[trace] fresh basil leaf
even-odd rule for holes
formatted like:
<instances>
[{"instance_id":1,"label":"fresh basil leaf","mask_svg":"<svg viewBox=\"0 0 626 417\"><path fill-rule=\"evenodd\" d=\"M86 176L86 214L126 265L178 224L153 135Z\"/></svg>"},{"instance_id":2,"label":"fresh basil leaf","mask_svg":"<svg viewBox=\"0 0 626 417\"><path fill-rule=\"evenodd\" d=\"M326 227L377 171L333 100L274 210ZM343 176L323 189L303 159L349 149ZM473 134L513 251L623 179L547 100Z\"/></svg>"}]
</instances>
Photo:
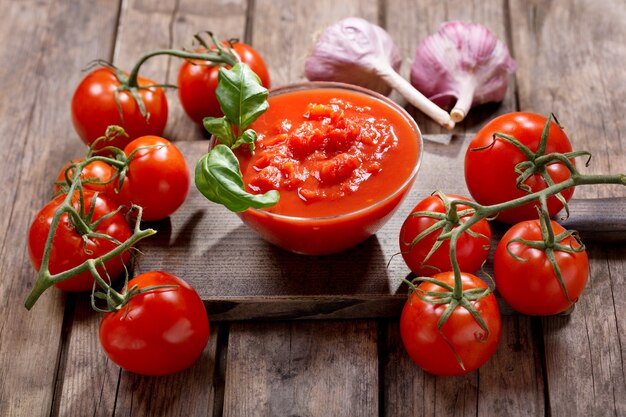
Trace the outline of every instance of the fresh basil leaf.
<instances>
[{"instance_id":1,"label":"fresh basil leaf","mask_svg":"<svg viewBox=\"0 0 626 417\"><path fill-rule=\"evenodd\" d=\"M269 93L267 89L262 86L260 79L245 63L238 63L229 70L223 67L219 68L218 79L218 85L216 89L216 95L222 111L229 122L238 129L238 132L242 132L270 107L267 102Z\"/></svg>"},{"instance_id":2,"label":"fresh basil leaf","mask_svg":"<svg viewBox=\"0 0 626 417\"><path fill-rule=\"evenodd\" d=\"M255 195L245 191L239 163L231 149L227 145L219 144L213 148L210 152L202 157L196 165L195 176L196 187L209 200L222 205L234 212L242 212L249 208L260 208L273 206L278 202L279 194L277 190L271 190L263 194Z\"/></svg>"},{"instance_id":3,"label":"fresh basil leaf","mask_svg":"<svg viewBox=\"0 0 626 417\"><path fill-rule=\"evenodd\" d=\"M218 138L220 142L230 147L235 143L236 139L231 124L227 121L225 117L218 118L212 117L207 117L203 119L203 124L206 130L211 134Z\"/></svg>"},{"instance_id":4,"label":"fresh basil leaf","mask_svg":"<svg viewBox=\"0 0 626 417\"><path fill-rule=\"evenodd\" d=\"M254 154L255 147L255 143L257 138L257 134L253 129L249 129L244 131L242 135L239 137L235 143L231 148L233 150L245 144L249 144L250 152L252 154Z\"/></svg>"}]
</instances>

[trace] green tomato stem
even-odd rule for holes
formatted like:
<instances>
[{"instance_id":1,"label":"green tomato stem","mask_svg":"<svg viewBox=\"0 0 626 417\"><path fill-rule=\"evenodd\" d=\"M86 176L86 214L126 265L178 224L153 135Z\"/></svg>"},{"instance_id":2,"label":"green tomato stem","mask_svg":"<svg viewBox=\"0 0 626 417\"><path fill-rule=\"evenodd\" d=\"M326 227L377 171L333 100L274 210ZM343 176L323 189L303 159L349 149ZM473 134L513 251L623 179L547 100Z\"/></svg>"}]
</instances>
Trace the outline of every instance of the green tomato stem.
<instances>
[{"instance_id":1,"label":"green tomato stem","mask_svg":"<svg viewBox=\"0 0 626 417\"><path fill-rule=\"evenodd\" d=\"M43 293L46 290L57 283L68 279L81 273L95 269L96 262L105 262L118 256L130 249L138 242L143 239L156 233L155 229L147 229L137 232L136 230L131 237L109 252L99 258L93 259L89 259L77 266L73 268L54 275L49 272L48 266L43 264L38 273L35 285L28 296L25 302L25 307L30 310L35 303ZM92 273L98 284L104 289L111 291L114 297L116 293L105 280L104 280L97 274Z\"/></svg>"},{"instance_id":2,"label":"green tomato stem","mask_svg":"<svg viewBox=\"0 0 626 417\"><path fill-rule=\"evenodd\" d=\"M131 88L135 88L140 87L138 83L138 74L141 66L149 59L156 56L163 55L173 56L179 58L191 60L192 59L206 61L215 64L223 64L231 66L234 66L238 61L237 57L229 50L225 49L221 49L217 52L210 50L206 52L202 52L196 53L173 49L160 49L148 53L142 56L132 69L128 77L127 86Z\"/></svg>"},{"instance_id":3,"label":"green tomato stem","mask_svg":"<svg viewBox=\"0 0 626 417\"><path fill-rule=\"evenodd\" d=\"M617 184L622 185L626 185L626 174L604 175L584 175L577 173L573 173L570 178L562 182L550 186L542 190L525 195L516 199L501 203L488 206L484 206L478 203L470 201L456 200L451 202L451 207L454 211L458 205L466 205L475 209L475 213L467 220L449 232L440 236L439 239L450 238L450 258L455 278L455 283L452 298L459 300L463 297L461 273L456 254L456 246L459 237L480 220L491 218L502 211L520 206L533 201L540 201L545 200L550 196L557 194L566 189L580 185Z\"/></svg>"}]
</instances>

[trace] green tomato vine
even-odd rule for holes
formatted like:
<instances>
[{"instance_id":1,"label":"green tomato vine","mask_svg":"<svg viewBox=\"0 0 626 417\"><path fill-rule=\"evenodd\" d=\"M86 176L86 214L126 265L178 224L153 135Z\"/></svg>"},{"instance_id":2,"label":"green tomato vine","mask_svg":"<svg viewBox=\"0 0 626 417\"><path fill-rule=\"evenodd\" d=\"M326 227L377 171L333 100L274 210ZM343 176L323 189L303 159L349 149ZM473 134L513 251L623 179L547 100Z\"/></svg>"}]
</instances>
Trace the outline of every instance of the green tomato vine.
<instances>
[{"instance_id":1,"label":"green tomato vine","mask_svg":"<svg viewBox=\"0 0 626 417\"><path fill-rule=\"evenodd\" d=\"M514 137L500 133L493 134L493 143L485 147L471 150L478 152L488 148L498 140L503 140L515 145L528 159L516 165L515 171L518 175L516 184L518 188L529 193L521 197L494 205L482 205L474 201L452 200L446 208L447 215L439 221L444 222L464 216L468 216L466 221L449 230L444 230L438 238L433 251L445 240L450 239L450 250L449 254L455 279L453 287L432 278L418 277L409 282L409 296L416 290L421 300L428 303L447 306L438 323L439 333L444 336L441 329L455 309L460 307L465 308L488 334L489 330L472 302L491 294L496 288L463 290L461 272L457 258L457 244L459 237L479 221L485 219L490 220L495 219L500 212L532 202L538 202L537 206L544 241L536 242L524 240L524 244L544 250L553 268L566 297L570 301L553 251L575 252L585 250L575 231L568 231L556 236L550 222L547 206L547 198L554 195L562 202L568 216L569 210L561 192L567 189L581 185L613 184L626 185L626 174L582 175L570 159L586 156L588 165L591 153L584 151L576 151L563 154L559 153L545 154L552 114L547 120L544 128L538 150L533 152ZM571 175L567 180L554 184L545 167L554 163L561 163L567 167ZM524 182L534 174L540 174L548 187L534 193ZM430 282L439 286L446 291L421 294L416 284L421 282ZM556 243L569 235L574 235L582 247L574 248ZM451 346L460 365L464 369L463 363L453 346ZM461 212L457 210L458 205L470 206Z\"/></svg>"},{"instance_id":2,"label":"green tomato vine","mask_svg":"<svg viewBox=\"0 0 626 417\"><path fill-rule=\"evenodd\" d=\"M137 213L132 235L125 242L120 242L110 236L95 231L99 224L106 219L118 213L121 207L97 220L92 222L94 205L87 209L84 201L83 180L80 174L86 166L95 161L102 161L114 167L118 171L110 181L113 181L124 174L134 154L126 156L122 150L112 147L102 149L113 153L116 157L110 157L93 154L97 142L113 140L120 135L125 135L124 130L117 126L110 126L105 135L94 142L89 149L84 161L72 163L65 172L66 184L64 188L66 196L54 213L45 245L41 264L35 284L25 301L25 307L30 310L36 302L45 291L56 283L66 280L89 270L94 279L94 297L107 299L108 309L121 308L134 293L125 287L121 295L111 287L109 276L106 280L101 276L96 267L100 265L104 267L105 262L121 255L125 252L133 249L137 242L156 233L154 229L141 229L142 208L134 204L129 210ZM89 259L70 269L56 274L52 274L49 267L53 241L63 215L67 215L76 232L82 236L84 240L95 238L108 239L117 246L109 252L97 258ZM96 285L101 288L103 292L96 291ZM155 288L142 289L143 293ZM74 203L77 195L78 208ZM93 179L86 179L86 182L93 182Z\"/></svg>"}]
</instances>

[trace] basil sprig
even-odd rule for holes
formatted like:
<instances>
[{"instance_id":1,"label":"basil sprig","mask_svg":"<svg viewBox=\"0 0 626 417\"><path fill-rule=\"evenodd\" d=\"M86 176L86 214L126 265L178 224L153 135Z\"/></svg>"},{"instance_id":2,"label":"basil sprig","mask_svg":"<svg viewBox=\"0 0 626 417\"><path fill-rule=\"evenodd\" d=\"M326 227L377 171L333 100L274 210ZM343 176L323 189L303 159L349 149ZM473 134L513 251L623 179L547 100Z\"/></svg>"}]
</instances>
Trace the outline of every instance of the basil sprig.
<instances>
[{"instance_id":1,"label":"basil sprig","mask_svg":"<svg viewBox=\"0 0 626 417\"><path fill-rule=\"evenodd\" d=\"M216 95L224 116L220 118L208 117L203 120L204 128L221 142L198 160L195 171L195 183L198 190L209 200L223 205L231 211L240 212L250 208L258 208L269 207L277 203L279 196L278 191L273 190L257 195L249 193L245 190L239 163L232 150L247 144L253 154L257 133L247 127L269 108L267 101L268 90L263 87L258 76L244 63L238 63L230 70L223 67L219 69Z\"/></svg>"}]
</instances>

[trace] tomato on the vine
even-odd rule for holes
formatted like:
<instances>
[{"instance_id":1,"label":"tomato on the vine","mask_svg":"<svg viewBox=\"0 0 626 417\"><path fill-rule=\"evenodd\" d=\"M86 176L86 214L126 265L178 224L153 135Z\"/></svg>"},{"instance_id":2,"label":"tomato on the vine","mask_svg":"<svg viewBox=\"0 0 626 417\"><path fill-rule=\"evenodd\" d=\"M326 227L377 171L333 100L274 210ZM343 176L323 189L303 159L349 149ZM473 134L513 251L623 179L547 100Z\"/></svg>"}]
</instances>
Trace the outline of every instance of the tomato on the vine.
<instances>
[{"instance_id":1,"label":"tomato on the vine","mask_svg":"<svg viewBox=\"0 0 626 417\"><path fill-rule=\"evenodd\" d=\"M554 257L559 268L563 283L567 291L567 297L560 283L555 270L544 249L529 246L516 239L543 242L541 228L539 220L530 220L516 224L507 231L498 245L494 258L494 273L497 289L500 295L512 308L521 313L529 315L554 315L567 310L582 294L589 277L588 256L577 239L570 235L566 236L557 243L564 246L567 250L554 250ZM551 221L552 227L556 236L564 232L564 228L555 221Z\"/></svg>"},{"instance_id":2,"label":"tomato on the vine","mask_svg":"<svg viewBox=\"0 0 626 417\"><path fill-rule=\"evenodd\" d=\"M473 198L482 205L493 205L524 196L528 193L518 188L515 183L519 175L515 171L516 164L529 160L516 146L500 138L494 139L494 134L498 132L512 136L528 148L533 153L537 151L547 119L540 115L524 112L516 112L502 115L493 119L479 131L469 145L465 157L465 179L469 190ZM572 147L570 141L560 126L551 120L545 154L572 152ZM524 220L529 220L537 217L536 203L533 202L501 212L496 219L506 223L514 223ZM557 162L546 165L546 171L554 183L560 183L570 178L570 171L563 163ZM534 174L524 182L534 192L547 188L545 180L538 174ZM563 208L563 204L554 195L547 199L549 215L553 216ZM569 188L561 193L566 201L570 199L575 189Z\"/></svg>"},{"instance_id":3,"label":"tomato on the vine","mask_svg":"<svg viewBox=\"0 0 626 417\"><path fill-rule=\"evenodd\" d=\"M49 270L51 274L57 274L68 270L81 264L88 259L95 259L109 252L117 247L116 243L103 237L90 237L85 240L67 213L62 215L57 229L53 239L49 262ZM132 231L124 215L119 212L112 214L118 207L102 193L97 195L93 191L85 190L84 195L85 213L89 213L93 208L93 214L90 220L94 223L106 216L109 216L97 224L93 231L100 234L105 234L122 243L132 236ZM50 201L36 216L29 229L28 242L29 254L35 269L39 270L41 266L45 245L50 229L52 220L57 209L64 201L66 194L62 194ZM94 280L90 272L86 271L69 279L54 284L63 291L87 291L92 289ZM98 270L103 278L108 275L111 279L118 278L124 271L124 265L130 262L130 252L124 252L120 257L116 257L105 262L105 271L99 266ZM72 201L75 208L80 212L78 192Z\"/></svg>"},{"instance_id":4,"label":"tomato on the vine","mask_svg":"<svg viewBox=\"0 0 626 417\"><path fill-rule=\"evenodd\" d=\"M175 145L166 139L155 136L144 136L134 140L124 148L124 153L129 156L136 151L130 162L121 187L117 179L107 185L107 193L113 201L120 205L128 207L135 204L143 208L143 220L151 221L164 219L176 211L184 202L189 190L190 181L188 167L183 155Z\"/></svg>"},{"instance_id":5,"label":"tomato on the vine","mask_svg":"<svg viewBox=\"0 0 626 417\"><path fill-rule=\"evenodd\" d=\"M424 215L416 215L416 213L426 211L443 214L447 214L444 202L440 196L435 194L425 198L415 206L404 222L400 231L399 241L402 257L411 271L418 276L431 276L438 272L452 270L452 265L450 259L450 239L444 240L426 261L426 257L437 242L437 238L441 235L444 225L440 228L431 232L419 240L415 241L418 236L441 220L437 218ZM491 242L491 230L487 220L483 219L469 228L473 233L464 232L458 239L456 249L457 260L461 271L473 273L479 269L488 256ZM449 201L458 200L469 201L466 197L449 194L445 196ZM467 221L472 215L468 214L459 218L459 223L450 226L450 230ZM457 213L462 212L470 207L460 203L457 207Z\"/></svg>"},{"instance_id":6,"label":"tomato on the vine","mask_svg":"<svg viewBox=\"0 0 626 417\"><path fill-rule=\"evenodd\" d=\"M170 286L172 287L154 289L135 295L119 310L108 313L103 317L99 331L100 342L105 352L112 361L124 369L141 375L156 376L167 375L181 371L192 365L200 356L209 338L209 321L203 302L193 288L180 278L165 272L155 271L142 274L129 281L128 289L136 285L139 289L155 286Z\"/></svg>"},{"instance_id":7,"label":"tomato on the vine","mask_svg":"<svg viewBox=\"0 0 626 417\"><path fill-rule=\"evenodd\" d=\"M429 292L448 291L440 286L431 282L422 282L411 295L405 304L400 319L400 332L403 344L410 358L425 371L435 375L460 375L474 371L484 364L495 352L499 343L501 332L501 319L496 298L492 293L470 303L482 318L489 332L484 330L470 312L462 306L456 307L439 331L438 323L448 304L430 303L422 299ZM461 273L463 290L487 288L486 284L473 274ZM444 272L435 275L433 278L451 286L454 286L454 272ZM463 364L462 368L459 359Z\"/></svg>"},{"instance_id":8,"label":"tomato on the vine","mask_svg":"<svg viewBox=\"0 0 626 417\"><path fill-rule=\"evenodd\" d=\"M83 188L94 191L105 192L107 183L110 182L114 175L114 168L110 165L103 161L98 160L94 160L84 167L80 175L80 177L83 182ZM54 191L56 193L62 190L66 185L69 187L66 180L66 172L71 164L83 162L84 158L75 160L65 165L60 171L57 177ZM68 170L68 179L72 180L73 176L72 172Z\"/></svg>"},{"instance_id":9,"label":"tomato on the vine","mask_svg":"<svg viewBox=\"0 0 626 417\"><path fill-rule=\"evenodd\" d=\"M223 115L215 93L217 86L219 65L211 65L199 60L187 60L181 65L178 76L178 90L181 103L186 113L194 122L201 124L205 117L219 117ZM235 42L232 47L242 62L248 65L254 73L258 75L264 88L270 88L270 79L268 70L264 61L259 53L253 47L241 42ZM225 47L228 47L228 43L224 42Z\"/></svg>"},{"instance_id":10,"label":"tomato on the vine","mask_svg":"<svg viewBox=\"0 0 626 417\"><path fill-rule=\"evenodd\" d=\"M107 67L101 67L91 71L80 83L73 94L71 106L73 124L78 134L85 143L89 145L96 139L104 135L108 125L118 125L123 127L128 137L120 136L113 140L100 143L97 147L99 149L105 146L113 146L123 149L131 140L144 135L162 135L166 125L168 113L168 107L166 95L161 87L148 87L156 83L152 81L138 76L137 80L139 88L135 90L143 102L147 116L143 114L137 101L129 91L123 89L118 92L119 103L116 99L116 91L122 84L114 69Z\"/></svg>"}]
</instances>

